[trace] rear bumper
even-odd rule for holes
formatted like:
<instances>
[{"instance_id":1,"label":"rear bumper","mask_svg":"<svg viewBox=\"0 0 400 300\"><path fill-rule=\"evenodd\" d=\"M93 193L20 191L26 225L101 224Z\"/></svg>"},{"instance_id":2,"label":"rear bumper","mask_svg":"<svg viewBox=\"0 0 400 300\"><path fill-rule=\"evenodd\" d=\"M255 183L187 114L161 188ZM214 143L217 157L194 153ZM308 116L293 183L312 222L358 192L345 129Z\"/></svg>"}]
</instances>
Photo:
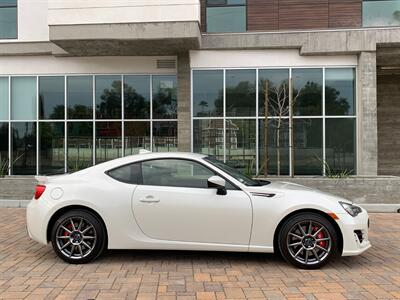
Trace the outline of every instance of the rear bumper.
<instances>
[{"instance_id":1,"label":"rear bumper","mask_svg":"<svg viewBox=\"0 0 400 300\"><path fill-rule=\"evenodd\" d=\"M367 212L365 210L356 217L353 217L347 214L342 214L339 216L340 222L338 222L341 228L343 236L343 249L342 256L351 256L358 255L368 250L371 246L368 235L369 228L369 217Z\"/></svg>"},{"instance_id":2,"label":"rear bumper","mask_svg":"<svg viewBox=\"0 0 400 300\"><path fill-rule=\"evenodd\" d=\"M48 244L47 237L47 218L50 208L47 204L46 200L41 198L40 200L34 200L36 199L31 200L27 207L26 213L27 225L27 229L29 237L34 240L42 244Z\"/></svg>"}]
</instances>

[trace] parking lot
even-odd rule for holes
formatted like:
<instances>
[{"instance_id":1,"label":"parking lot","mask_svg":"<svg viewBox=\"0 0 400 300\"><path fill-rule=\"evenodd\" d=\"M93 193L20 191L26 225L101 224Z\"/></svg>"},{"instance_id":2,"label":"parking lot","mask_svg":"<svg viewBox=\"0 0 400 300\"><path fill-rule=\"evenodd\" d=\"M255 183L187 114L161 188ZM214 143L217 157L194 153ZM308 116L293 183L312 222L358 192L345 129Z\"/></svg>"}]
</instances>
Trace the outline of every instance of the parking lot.
<instances>
[{"instance_id":1,"label":"parking lot","mask_svg":"<svg viewBox=\"0 0 400 300\"><path fill-rule=\"evenodd\" d=\"M371 214L371 228L370 237L373 247L366 253L358 257L339 258L332 262L321 270L309 271L296 269L286 263L280 257L270 254L161 251L109 251L95 262L87 265L68 265L56 257L50 246L42 246L28 238L25 228L25 209L0 208L0 299L70 299L74 298L87 299L101 298L118 299L235 299L243 298L258 299L266 298L273 299L400 299L400 214Z\"/></svg>"}]
</instances>

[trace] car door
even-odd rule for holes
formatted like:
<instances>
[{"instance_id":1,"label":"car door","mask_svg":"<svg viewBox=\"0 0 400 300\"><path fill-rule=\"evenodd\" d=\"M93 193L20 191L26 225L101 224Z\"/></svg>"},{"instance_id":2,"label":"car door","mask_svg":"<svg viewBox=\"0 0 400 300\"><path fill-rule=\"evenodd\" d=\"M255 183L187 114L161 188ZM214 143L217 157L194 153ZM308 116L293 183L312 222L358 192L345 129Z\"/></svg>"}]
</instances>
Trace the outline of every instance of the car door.
<instances>
[{"instance_id":1,"label":"car door","mask_svg":"<svg viewBox=\"0 0 400 300\"><path fill-rule=\"evenodd\" d=\"M217 195L217 188L208 188L207 179L216 173L198 162L181 159L156 159L142 162L142 184L135 189L132 199L134 217L141 230L148 236L154 239L185 242L214 243L245 245L249 244L252 220L252 209L250 199L246 193L227 183L227 195Z\"/></svg>"}]
</instances>

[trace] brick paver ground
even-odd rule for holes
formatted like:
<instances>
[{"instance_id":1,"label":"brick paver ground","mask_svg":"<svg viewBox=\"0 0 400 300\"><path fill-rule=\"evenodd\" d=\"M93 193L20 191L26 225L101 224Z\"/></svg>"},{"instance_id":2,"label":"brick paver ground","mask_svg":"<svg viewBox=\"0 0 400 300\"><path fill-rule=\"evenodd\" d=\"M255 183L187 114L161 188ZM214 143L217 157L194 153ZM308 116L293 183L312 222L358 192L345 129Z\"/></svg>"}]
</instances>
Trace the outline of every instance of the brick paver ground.
<instances>
[{"instance_id":1,"label":"brick paver ground","mask_svg":"<svg viewBox=\"0 0 400 300\"><path fill-rule=\"evenodd\" d=\"M308 271L296 269L275 255L267 254L165 251L109 251L95 262L87 265L68 265L56 257L50 246L42 246L30 240L25 232L25 209L2 209L0 213L0 299L20 298L31 299L95 299L156 299L237 299L241 298L258 299L268 298L273 299L400 299L400 214L371 214L371 227L370 238L374 246L362 256L336 259L321 270Z\"/></svg>"}]
</instances>

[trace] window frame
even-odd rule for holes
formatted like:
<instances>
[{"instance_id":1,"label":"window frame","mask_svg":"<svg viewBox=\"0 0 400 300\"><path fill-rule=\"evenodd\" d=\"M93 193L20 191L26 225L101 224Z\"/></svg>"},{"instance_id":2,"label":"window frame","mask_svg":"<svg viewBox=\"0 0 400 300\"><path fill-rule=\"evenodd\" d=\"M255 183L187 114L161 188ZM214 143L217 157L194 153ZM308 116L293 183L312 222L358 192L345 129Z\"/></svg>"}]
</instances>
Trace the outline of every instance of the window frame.
<instances>
[{"instance_id":1,"label":"window frame","mask_svg":"<svg viewBox=\"0 0 400 300\"><path fill-rule=\"evenodd\" d=\"M18 18L19 14L18 5L18 0L15 0L15 3L17 4L14 5L0 6L0 11L3 8L15 8L16 10L16 34L14 39L14 37L10 38L4 38L0 37L0 41L3 40L18 40L19 32L19 25Z\"/></svg>"},{"instance_id":2,"label":"window frame","mask_svg":"<svg viewBox=\"0 0 400 300\"><path fill-rule=\"evenodd\" d=\"M247 0L243 0L245 1L245 4L223 4L217 5L219 4L209 5L207 2L209 1L205 0L205 21L204 19L205 25L205 32L208 33L208 26L207 17L208 13L207 12L207 8L211 7L214 8L233 7L245 7L245 16L246 20L245 25L245 31L242 32L247 32L248 30L248 5Z\"/></svg>"}]
</instances>

